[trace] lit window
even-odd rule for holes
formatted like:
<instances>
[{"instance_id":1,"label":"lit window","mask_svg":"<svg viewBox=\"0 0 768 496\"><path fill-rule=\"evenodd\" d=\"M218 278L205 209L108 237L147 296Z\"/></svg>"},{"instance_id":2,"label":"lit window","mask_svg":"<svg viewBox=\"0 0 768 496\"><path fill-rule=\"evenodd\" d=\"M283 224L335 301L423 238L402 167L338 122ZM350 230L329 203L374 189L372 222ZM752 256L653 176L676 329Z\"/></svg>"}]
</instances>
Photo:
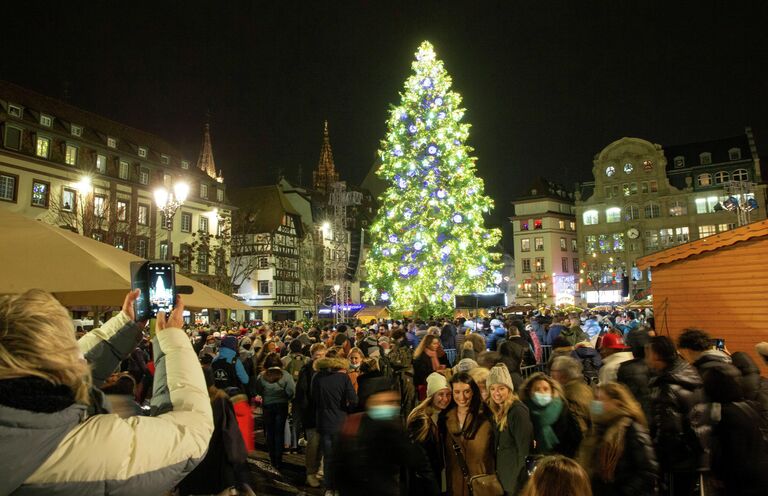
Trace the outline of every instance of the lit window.
<instances>
[{"instance_id":1,"label":"lit window","mask_svg":"<svg viewBox=\"0 0 768 496\"><path fill-rule=\"evenodd\" d=\"M613 251L617 252L624 251L624 233L614 233L612 236L613 247Z\"/></svg>"},{"instance_id":2,"label":"lit window","mask_svg":"<svg viewBox=\"0 0 768 496\"><path fill-rule=\"evenodd\" d=\"M634 205L626 205L624 208L624 218L626 221L635 220L640 218L638 206Z\"/></svg>"},{"instance_id":3,"label":"lit window","mask_svg":"<svg viewBox=\"0 0 768 496\"><path fill-rule=\"evenodd\" d=\"M613 207L606 210L606 222L611 223L620 222L621 218L621 208L617 207Z\"/></svg>"},{"instance_id":4,"label":"lit window","mask_svg":"<svg viewBox=\"0 0 768 496\"><path fill-rule=\"evenodd\" d=\"M703 238L716 234L716 226L714 225L705 225L703 226L699 226L698 230L699 232L699 238Z\"/></svg>"},{"instance_id":5,"label":"lit window","mask_svg":"<svg viewBox=\"0 0 768 496\"><path fill-rule=\"evenodd\" d=\"M577 240L576 238L572 238L571 241L571 251L576 252L578 252L578 245Z\"/></svg>"},{"instance_id":6,"label":"lit window","mask_svg":"<svg viewBox=\"0 0 768 496\"><path fill-rule=\"evenodd\" d=\"M22 107L16 105L10 104L9 103L8 110L8 114L13 117L21 119L23 115L23 111Z\"/></svg>"},{"instance_id":7,"label":"lit window","mask_svg":"<svg viewBox=\"0 0 768 496\"><path fill-rule=\"evenodd\" d=\"M593 253L596 251L597 247L597 237L594 235L589 235L585 237L585 251L588 253Z\"/></svg>"},{"instance_id":8,"label":"lit window","mask_svg":"<svg viewBox=\"0 0 768 496\"><path fill-rule=\"evenodd\" d=\"M70 188L64 188L62 192L62 199L61 210L65 212L76 212L76 207L77 195L75 190Z\"/></svg>"},{"instance_id":9,"label":"lit window","mask_svg":"<svg viewBox=\"0 0 768 496\"><path fill-rule=\"evenodd\" d=\"M44 114L40 114L40 124L43 126L47 127L51 127L52 125L52 117L48 115Z\"/></svg>"},{"instance_id":10,"label":"lit window","mask_svg":"<svg viewBox=\"0 0 768 496\"><path fill-rule=\"evenodd\" d=\"M583 213L583 223L586 225L594 225L598 223L598 214L597 210L590 210Z\"/></svg>"},{"instance_id":11,"label":"lit window","mask_svg":"<svg viewBox=\"0 0 768 496\"><path fill-rule=\"evenodd\" d=\"M700 186L708 186L712 185L712 175L708 173L704 173L697 176L697 184Z\"/></svg>"},{"instance_id":12,"label":"lit window","mask_svg":"<svg viewBox=\"0 0 768 496\"><path fill-rule=\"evenodd\" d=\"M712 153L706 152L699 154L699 157L700 165L709 165L712 163L711 154Z\"/></svg>"},{"instance_id":13,"label":"lit window","mask_svg":"<svg viewBox=\"0 0 768 496\"><path fill-rule=\"evenodd\" d=\"M668 229L660 229L660 242L662 246L669 246L674 244L674 230L670 228Z\"/></svg>"},{"instance_id":14,"label":"lit window","mask_svg":"<svg viewBox=\"0 0 768 496\"><path fill-rule=\"evenodd\" d=\"M733 181L737 181L741 182L750 180L749 179L749 174L747 170L745 169L738 169L734 171L733 172L731 178Z\"/></svg>"},{"instance_id":15,"label":"lit window","mask_svg":"<svg viewBox=\"0 0 768 496\"><path fill-rule=\"evenodd\" d=\"M658 247L659 235L658 231L652 231L648 230L650 231L645 231L644 239L645 243L645 249L657 249Z\"/></svg>"},{"instance_id":16,"label":"lit window","mask_svg":"<svg viewBox=\"0 0 768 496\"><path fill-rule=\"evenodd\" d=\"M740 160L741 158L741 149L739 148L733 148L729 150L729 159L733 161L734 160Z\"/></svg>"},{"instance_id":17,"label":"lit window","mask_svg":"<svg viewBox=\"0 0 768 496\"><path fill-rule=\"evenodd\" d=\"M535 251L543 251L544 249L544 241L542 237L538 237L534 238L534 247Z\"/></svg>"},{"instance_id":18,"label":"lit window","mask_svg":"<svg viewBox=\"0 0 768 496\"><path fill-rule=\"evenodd\" d=\"M209 219L204 215L200 215L199 220L199 231L205 234L209 234Z\"/></svg>"},{"instance_id":19,"label":"lit window","mask_svg":"<svg viewBox=\"0 0 768 496\"><path fill-rule=\"evenodd\" d=\"M562 238L561 236L560 241L560 247L561 251L567 251L567 242L566 238Z\"/></svg>"},{"instance_id":20,"label":"lit window","mask_svg":"<svg viewBox=\"0 0 768 496\"><path fill-rule=\"evenodd\" d=\"M650 192L653 193L657 192L658 190L658 185L657 181L654 180L649 182Z\"/></svg>"},{"instance_id":21,"label":"lit window","mask_svg":"<svg viewBox=\"0 0 768 496\"><path fill-rule=\"evenodd\" d=\"M162 154L161 157L161 163L165 165L168 165L169 163L169 156Z\"/></svg>"},{"instance_id":22,"label":"lit window","mask_svg":"<svg viewBox=\"0 0 768 496\"><path fill-rule=\"evenodd\" d=\"M258 294L261 295L270 295L269 286L269 281L265 280L262 280L258 281Z\"/></svg>"},{"instance_id":23,"label":"lit window","mask_svg":"<svg viewBox=\"0 0 768 496\"><path fill-rule=\"evenodd\" d=\"M77 163L77 152L78 150L76 146L71 145L67 144L66 146L65 159L65 163L69 165L75 166Z\"/></svg>"},{"instance_id":24,"label":"lit window","mask_svg":"<svg viewBox=\"0 0 768 496\"><path fill-rule=\"evenodd\" d=\"M625 163L623 167L623 169L626 174L630 174L632 173L634 169L633 164L629 163Z\"/></svg>"},{"instance_id":25,"label":"lit window","mask_svg":"<svg viewBox=\"0 0 768 496\"><path fill-rule=\"evenodd\" d=\"M630 196L630 187L629 183L624 183L622 187L623 195L626 196Z\"/></svg>"},{"instance_id":26,"label":"lit window","mask_svg":"<svg viewBox=\"0 0 768 496\"><path fill-rule=\"evenodd\" d=\"M636 182L632 182L631 184L630 182L630 195L634 195L638 193L638 187Z\"/></svg>"},{"instance_id":27,"label":"lit window","mask_svg":"<svg viewBox=\"0 0 768 496\"><path fill-rule=\"evenodd\" d=\"M73 136L80 137L82 136L83 129L81 126L72 124L70 129Z\"/></svg>"},{"instance_id":28,"label":"lit window","mask_svg":"<svg viewBox=\"0 0 768 496\"><path fill-rule=\"evenodd\" d=\"M17 176L13 175L5 174L0 173L0 200L12 202L16 202L16 194Z\"/></svg>"},{"instance_id":29,"label":"lit window","mask_svg":"<svg viewBox=\"0 0 768 496\"><path fill-rule=\"evenodd\" d=\"M716 211L716 208L719 203L718 197L712 196L705 198L699 198L695 199L696 208L697 214L701 214L712 213Z\"/></svg>"},{"instance_id":30,"label":"lit window","mask_svg":"<svg viewBox=\"0 0 768 496\"><path fill-rule=\"evenodd\" d=\"M714 178L715 184L721 184L728 181L729 179L729 173L725 171L719 171L715 173Z\"/></svg>"},{"instance_id":31,"label":"lit window","mask_svg":"<svg viewBox=\"0 0 768 496\"><path fill-rule=\"evenodd\" d=\"M541 219L537 219L535 220L534 221L534 230L538 230L543 228L543 224Z\"/></svg>"},{"instance_id":32,"label":"lit window","mask_svg":"<svg viewBox=\"0 0 768 496\"><path fill-rule=\"evenodd\" d=\"M735 228L735 224L731 223L727 223L725 224L719 224L718 227L718 231L720 232L724 232Z\"/></svg>"},{"instance_id":33,"label":"lit window","mask_svg":"<svg viewBox=\"0 0 768 496\"><path fill-rule=\"evenodd\" d=\"M106 173L106 160L107 160L106 156L102 155L97 155L96 164L96 168L99 173L104 174Z\"/></svg>"},{"instance_id":34,"label":"lit window","mask_svg":"<svg viewBox=\"0 0 768 496\"><path fill-rule=\"evenodd\" d=\"M208 185L206 184L202 184L201 182L200 187L200 197L204 199L207 199L208 197Z\"/></svg>"},{"instance_id":35,"label":"lit window","mask_svg":"<svg viewBox=\"0 0 768 496\"><path fill-rule=\"evenodd\" d=\"M529 223L527 222L521 222L521 230L525 231L529 230Z\"/></svg>"},{"instance_id":36,"label":"lit window","mask_svg":"<svg viewBox=\"0 0 768 496\"><path fill-rule=\"evenodd\" d=\"M47 208L48 208L50 187L49 183L42 181L33 180L31 205L33 206Z\"/></svg>"},{"instance_id":37,"label":"lit window","mask_svg":"<svg viewBox=\"0 0 768 496\"><path fill-rule=\"evenodd\" d=\"M146 168L140 168L139 180L141 184L148 184L149 180L149 170Z\"/></svg>"},{"instance_id":38,"label":"lit window","mask_svg":"<svg viewBox=\"0 0 768 496\"><path fill-rule=\"evenodd\" d=\"M168 258L168 246L167 241L162 241L159 245L159 259L164 260Z\"/></svg>"},{"instance_id":39,"label":"lit window","mask_svg":"<svg viewBox=\"0 0 768 496\"><path fill-rule=\"evenodd\" d=\"M117 146L117 142L116 138L111 137L107 137L107 146L111 148L116 148Z\"/></svg>"},{"instance_id":40,"label":"lit window","mask_svg":"<svg viewBox=\"0 0 768 496\"><path fill-rule=\"evenodd\" d=\"M147 156L148 151L147 148L143 147L138 147L138 156L142 158L146 158Z\"/></svg>"},{"instance_id":41,"label":"lit window","mask_svg":"<svg viewBox=\"0 0 768 496\"><path fill-rule=\"evenodd\" d=\"M149 206L145 204L139 204L137 212L137 223L144 226L148 225L149 219Z\"/></svg>"},{"instance_id":42,"label":"lit window","mask_svg":"<svg viewBox=\"0 0 768 496\"><path fill-rule=\"evenodd\" d=\"M48 158L49 151L50 147L50 140L46 138L41 137L37 137L36 144L36 156L44 158Z\"/></svg>"},{"instance_id":43,"label":"lit window","mask_svg":"<svg viewBox=\"0 0 768 496\"><path fill-rule=\"evenodd\" d=\"M217 201L219 202L223 202L224 200L224 190L220 189L217 189Z\"/></svg>"},{"instance_id":44,"label":"lit window","mask_svg":"<svg viewBox=\"0 0 768 496\"><path fill-rule=\"evenodd\" d=\"M117 215L117 219L120 221L127 221L129 213L129 204L128 200L120 199L116 201Z\"/></svg>"},{"instance_id":45,"label":"lit window","mask_svg":"<svg viewBox=\"0 0 768 496\"><path fill-rule=\"evenodd\" d=\"M678 200L673 202L670 207L669 212L669 216L680 216L687 215L687 202Z\"/></svg>"},{"instance_id":46,"label":"lit window","mask_svg":"<svg viewBox=\"0 0 768 496\"><path fill-rule=\"evenodd\" d=\"M102 195L94 195L94 207L93 211L95 216L100 218L104 217L106 205L106 197Z\"/></svg>"},{"instance_id":47,"label":"lit window","mask_svg":"<svg viewBox=\"0 0 768 496\"><path fill-rule=\"evenodd\" d=\"M689 229L686 225L686 227L680 227L675 229L675 234L677 243L681 244L682 243L687 243L689 240Z\"/></svg>"},{"instance_id":48,"label":"lit window","mask_svg":"<svg viewBox=\"0 0 768 496\"><path fill-rule=\"evenodd\" d=\"M535 261L536 272L544 272L545 270L545 263L544 258L536 258Z\"/></svg>"},{"instance_id":49,"label":"lit window","mask_svg":"<svg viewBox=\"0 0 768 496\"><path fill-rule=\"evenodd\" d=\"M530 239L526 238L522 238L524 239L521 239L521 251L524 252L529 252L530 250Z\"/></svg>"},{"instance_id":50,"label":"lit window","mask_svg":"<svg viewBox=\"0 0 768 496\"><path fill-rule=\"evenodd\" d=\"M646 205L644 209L646 218L656 218L660 216L660 208L659 204L655 203L651 203Z\"/></svg>"},{"instance_id":51,"label":"lit window","mask_svg":"<svg viewBox=\"0 0 768 496\"><path fill-rule=\"evenodd\" d=\"M189 169L189 161L185 160L183 160L182 159L181 164L182 169Z\"/></svg>"},{"instance_id":52,"label":"lit window","mask_svg":"<svg viewBox=\"0 0 768 496\"><path fill-rule=\"evenodd\" d=\"M607 167L606 166L605 172L606 176L611 177L615 174L615 167L611 165Z\"/></svg>"},{"instance_id":53,"label":"lit window","mask_svg":"<svg viewBox=\"0 0 768 496\"><path fill-rule=\"evenodd\" d=\"M575 231L576 230L576 226L575 221L570 221L569 223L569 227L571 231Z\"/></svg>"},{"instance_id":54,"label":"lit window","mask_svg":"<svg viewBox=\"0 0 768 496\"><path fill-rule=\"evenodd\" d=\"M181 215L181 231L184 232L191 232L192 217L192 213L183 212Z\"/></svg>"},{"instance_id":55,"label":"lit window","mask_svg":"<svg viewBox=\"0 0 768 496\"><path fill-rule=\"evenodd\" d=\"M148 258L148 241L144 238L138 238L136 244L136 255L142 258Z\"/></svg>"},{"instance_id":56,"label":"lit window","mask_svg":"<svg viewBox=\"0 0 768 496\"><path fill-rule=\"evenodd\" d=\"M564 220L560 220L558 221L559 229L561 230L565 230L565 222Z\"/></svg>"},{"instance_id":57,"label":"lit window","mask_svg":"<svg viewBox=\"0 0 768 496\"><path fill-rule=\"evenodd\" d=\"M129 177L129 167L128 162L120 160L119 165L119 175L120 179L127 180Z\"/></svg>"}]
</instances>

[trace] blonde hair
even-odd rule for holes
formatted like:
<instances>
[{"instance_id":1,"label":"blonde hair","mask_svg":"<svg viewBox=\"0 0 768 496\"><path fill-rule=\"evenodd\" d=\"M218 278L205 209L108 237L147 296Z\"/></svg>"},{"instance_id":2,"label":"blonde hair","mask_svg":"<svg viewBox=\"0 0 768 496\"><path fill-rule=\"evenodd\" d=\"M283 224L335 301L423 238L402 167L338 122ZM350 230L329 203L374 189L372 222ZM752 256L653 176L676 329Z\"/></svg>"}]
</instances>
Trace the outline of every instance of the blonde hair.
<instances>
[{"instance_id":1,"label":"blonde hair","mask_svg":"<svg viewBox=\"0 0 768 496\"><path fill-rule=\"evenodd\" d=\"M436 412L436 408L432 405L433 397L427 397L413 409L407 417L406 424L410 430L411 425L415 422L422 420L422 423L418 431L412 434L415 441L420 442L424 442L427 438L432 427L431 415Z\"/></svg>"},{"instance_id":2,"label":"blonde hair","mask_svg":"<svg viewBox=\"0 0 768 496\"><path fill-rule=\"evenodd\" d=\"M567 495L592 496L591 483L585 470L575 460L559 455L542 458L521 494L525 496L556 496Z\"/></svg>"},{"instance_id":3,"label":"blonde hair","mask_svg":"<svg viewBox=\"0 0 768 496\"><path fill-rule=\"evenodd\" d=\"M636 400L630 391L625 385L613 382L608 382L597 386L597 390L601 392L619 404L619 409L628 417L645 427L648 426L647 420L643 411L640 405Z\"/></svg>"},{"instance_id":4,"label":"blonde hair","mask_svg":"<svg viewBox=\"0 0 768 496\"><path fill-rule=\"evenodd\" d=\"M490 370L486 368L480 366L473 368L467 372L468 374L480 388L480 384L485 387L488 376L489 376Z\"/></svg>"},{"instance_id":5,"label":"blonde hair","mask_svg":"<svg viewBox=\"0 0 768 496\"><path fill-rule=\"evenodd\" d=\"M91 382L91 369L82 356L75 337L74 327L68 311L50 294L37 288L18 295L9 295L0 297L0 380L32 376L46 380L56 385L64 385L71 389L76 401L88 405ZM42 350L42 343L54 343L57 351Z\"/></svg>"},{"instance_id":6,"label":"blonde hair","mask_svg":"<svg viewBox=\"0 0 768 496\"><path fill-rule=\"evenodd\" d=\"M560 384L549 376L542 372L536 372L527 379L524 382L520 387L519 394L520 399L524 401L532 397L531 390L536 382L543 381L548 383L553 392L553 397L558 397L564 400L565 396L564 390Z\"/></svg>"},{"instance_id":7,"label":"blonde hair","mask_svg":"<svg viewBox=\"0 0 768 496\"><path fill-rule=\"evenodd\" d=\"M487 402L493 418L498 427L499 432L504 431L507 427L509 410L513 404L518 398L515 392L510 389L506 400L500 405L495 402L491 397L490 392L490 388L488 388L489 397ZM503 386L509 389L509 387L503 384L493 384L496 385Z\"/></svg>"}]
</instances>

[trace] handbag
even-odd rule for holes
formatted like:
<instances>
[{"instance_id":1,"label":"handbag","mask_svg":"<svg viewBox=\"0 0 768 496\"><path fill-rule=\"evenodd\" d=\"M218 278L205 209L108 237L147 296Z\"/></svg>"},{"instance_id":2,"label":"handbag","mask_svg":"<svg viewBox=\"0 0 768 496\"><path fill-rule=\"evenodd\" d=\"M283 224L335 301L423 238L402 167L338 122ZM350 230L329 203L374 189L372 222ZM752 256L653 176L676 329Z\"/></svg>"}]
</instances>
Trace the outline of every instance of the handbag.
<instances>
[{"instance_id":1,"label":"handbag","mask_svg":"<svg viewBox=\"0 0 768 496\"><path fill-rule=\"evenodd\" d=\"M482 474L471 476L461 448L452 432L448 431L452 439L452 447L456 454L457 460L468 488L470 496L504 496L504 491L496 474Z\"/></svg>"}]
</instances>

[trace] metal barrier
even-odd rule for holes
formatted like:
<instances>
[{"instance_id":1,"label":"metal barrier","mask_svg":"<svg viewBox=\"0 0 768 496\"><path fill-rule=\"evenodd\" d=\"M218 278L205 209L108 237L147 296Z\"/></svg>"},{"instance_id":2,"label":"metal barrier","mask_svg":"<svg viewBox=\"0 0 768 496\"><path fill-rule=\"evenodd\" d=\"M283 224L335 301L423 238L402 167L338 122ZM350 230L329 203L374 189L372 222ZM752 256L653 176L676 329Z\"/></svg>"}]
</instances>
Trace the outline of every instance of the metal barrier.
<instances>
[{"instance_id":1,"label":"metal barrier","mask_svg":"<svg viewBox=\"0 0 768 496\"><path fill-rule=\"evenodd\" d=\"M454 366L455 364L456 359L457 355L457 350L455 349L444 349L445 352L448 360L451 366Z\"/></svg>"}]
</instances>

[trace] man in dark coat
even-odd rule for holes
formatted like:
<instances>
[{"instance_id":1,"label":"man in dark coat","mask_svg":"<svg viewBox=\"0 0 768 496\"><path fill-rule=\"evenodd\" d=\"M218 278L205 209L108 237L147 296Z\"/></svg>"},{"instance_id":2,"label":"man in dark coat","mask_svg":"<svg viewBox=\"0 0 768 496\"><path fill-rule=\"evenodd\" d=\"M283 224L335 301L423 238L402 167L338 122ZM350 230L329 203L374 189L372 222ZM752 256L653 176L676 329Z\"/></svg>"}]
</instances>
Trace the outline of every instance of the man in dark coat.
<instances>
[{"instance_id":1,"label":"man in dark coat","mask_svg":"<svg viewBox=\"0 0 768 496\"><path fill-rule=\"evenodd\" d=\"M626 362L620 364L617 374L617 382L625 384L641 406L648 420L650 417L650 392L649 388L650 376L650 372L645 360L645 346L647 345L649 338L647 331L642 328L630 330L624 341L630 346L634 358Z\"/></svg>"},{"instance_id":2,"label":"man in dark coat","mask_svg":"<svg viewBox=\"0 0 768 496\"><path fill-rule=\"evenodd\" d=\"M296 385L296 391L293 403L296 415L298 415L305 432L305 438L307 442L305 457L305 463L307 476L306 483L312 487L319 487L320 483L317 476L320 466L320 437L317 431L316 416L316 411L311 392L312 381L316 373L314 366L315 361L325 358L327 347L322 343L314 343L310 349L310 361L301 369Z\"/></svg>"},{"instance_id":3,"label":"man in dark coat","mask_svg":"<svg viewBox=\"0 0 768 496\"><path fill-rule=\"evenodd\" d=\"M320 438L321 448L324 458L324 482L327 490L334 490L336 482L333 471L333 458L335 454L334 443L347 417L347 413L355 407L358 401L357 395L350 379L346 372L349 368L349 363L346 359L336 358L324 358L316 361L313 368L318 372L312 381L311 390L312 399L316 410L316 425Z\"/></svg>"}]
</instances>

